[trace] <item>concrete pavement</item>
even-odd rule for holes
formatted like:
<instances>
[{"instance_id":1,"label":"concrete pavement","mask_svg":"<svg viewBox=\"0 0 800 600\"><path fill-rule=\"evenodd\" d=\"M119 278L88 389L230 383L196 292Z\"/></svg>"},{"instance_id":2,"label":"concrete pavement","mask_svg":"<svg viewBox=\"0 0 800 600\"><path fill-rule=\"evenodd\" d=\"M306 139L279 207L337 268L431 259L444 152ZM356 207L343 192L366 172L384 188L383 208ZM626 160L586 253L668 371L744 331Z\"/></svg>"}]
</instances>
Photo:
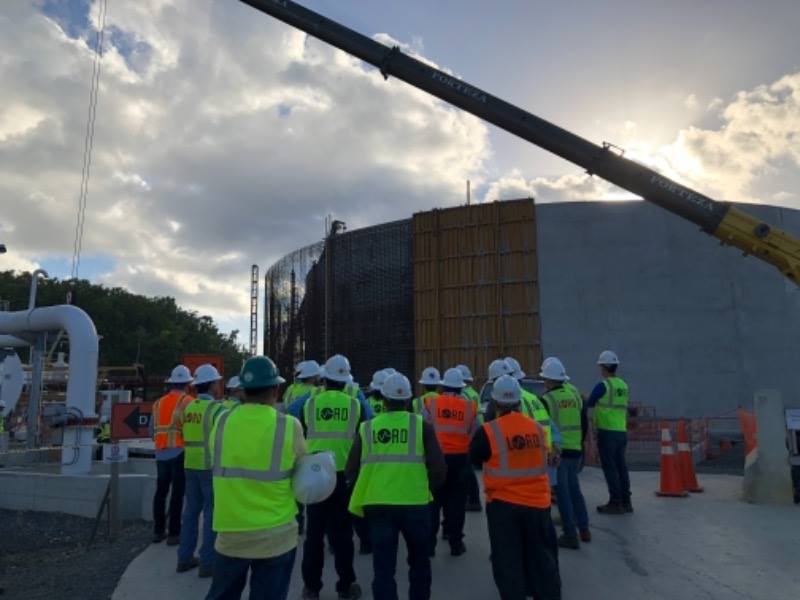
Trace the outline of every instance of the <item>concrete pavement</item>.
<instances>
[{"instance_id":1,"label":"concrete pavement","mask_svg":"<svg viewBox=\"0 0 800 600\"><path fill-rule=\"evenodd\" d=\"M599 516L593 508L607 499L601 471L587 468L582 475L594 540L577 551L562 550L560 557L564 598L697 600L791 600L800 596L800 508L792 506L755 506L740 502L741 477L721 475L699 476L707 492L684 499L655 497L658 473L632 472L636 513L624 516ZM468 551L463 557L451 558L445 544L433 561L433 599L482 600L497 598L489 561L489 549L484 514L468 513L466 540ZM199 580L195 572L175 574L175 549L153 544L131 563L119 583L112 600L172 600L204 598L210 580ZM366 598L370 598L371 558L356 556L356 570ZM326 563L322 600L336 598L332 556ZM407 595L407 570L401 542L397 579L401 599ZM289 598L299 599L302 588L299 565L301 554L299 550Z\"/></svg>"}]
</instances>

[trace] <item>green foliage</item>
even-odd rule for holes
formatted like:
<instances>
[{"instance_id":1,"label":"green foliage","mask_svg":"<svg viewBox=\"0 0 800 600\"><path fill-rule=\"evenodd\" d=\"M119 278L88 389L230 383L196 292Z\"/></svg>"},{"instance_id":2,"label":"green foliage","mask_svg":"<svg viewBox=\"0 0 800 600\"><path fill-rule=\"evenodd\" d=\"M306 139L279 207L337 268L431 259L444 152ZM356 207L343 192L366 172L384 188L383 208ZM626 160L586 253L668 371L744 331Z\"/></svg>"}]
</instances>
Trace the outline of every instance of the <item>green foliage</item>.
<instances>
[{"instance_id":1,"label":"green foliage","mask_svg":"<svg viewBox=\"0 0 800 600\"><path fill-rule=\"evenodd\" d=\"M36 306L64 304L69 291L73 292L74 304L87 312L94 322L100 337L100 366L124 366L138 362L143 364L147 374L168 374L183 354L223 354L225 361L225 373L230 375L238 372L246 356L237 341L238 330L227 334L220 332L211 317L179 308L172 297L148 297L131 293L121 288L109 288L82 280L75 282L51 279L39 281ZM30 274L3 270L0 274L0 304L9 301L9 310L24 310L27 306L30 284Z\"/></svg>"}]
</instances>

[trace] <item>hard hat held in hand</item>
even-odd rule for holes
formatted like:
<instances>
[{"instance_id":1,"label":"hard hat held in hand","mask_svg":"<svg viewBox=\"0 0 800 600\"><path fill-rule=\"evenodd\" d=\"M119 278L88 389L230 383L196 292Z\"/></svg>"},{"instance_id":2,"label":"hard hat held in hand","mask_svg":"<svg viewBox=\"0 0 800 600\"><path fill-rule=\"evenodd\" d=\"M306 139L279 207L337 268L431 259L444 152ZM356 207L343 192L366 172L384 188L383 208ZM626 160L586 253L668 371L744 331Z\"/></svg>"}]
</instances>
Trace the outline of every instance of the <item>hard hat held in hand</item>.
<instances>
[{"instance_id":1,"label":"hard hat held in hand","mask_svg":"<svg viewBox=\"0 0 800 600\"><path fill-rule=\"evenodd\" d=\"M543 361L541 369L540 377L547 380L564 382L569 380L564 367L560 360L554 357L552 357Z\"/></svg>"},{"instance_id":2,"label":"hard hat held in hand","mask_svg":"<svg viewBox=\"0 0 800 600\"><path fill-rule=\"evenodd\" d=\"M410 399L412 396L411 384L407 377L399 373L395 373L388 376L384 382L381 391L382 396L388 400L393 401L404 401Z\"/></svg>"},{"instance_id":3,"label":"hard hat held in hand","mask_svg":"<svg viewBox=\"0 0 800 600\"><path fill-rule=\"evenodd\" d=\"M314 504L326 500L333 492L336 486L337 479L335 459L332 452L326 451L300 457L297 461L292 478L292 489L297 501L303 504Z\"/></svg>"},{"instance_id":4,"label":"hard hat held in hand","mask_svg":"<svg viewBox=\"0 0 800 600\"><path fill-rule=\"evenodd\" d=\"M461 372L464 382L473 382L473 377L470 368L466 365L460 364L455 367Z\"/></svg>"},{"instance_id":5,"label":"hard hat held in hand","mask_svg":"<svg viewBox=\"0 0 800 600\"><path fill-rule=\"evenodd\" d=\"M511 357L506 357L505 361L511 371L510 375L511 374L515 379L520 380L526 377L526 373L521 369L521 365L515 358Z\"/></svg>"},{"instance_id":6,"label":"hard hat held in hand","mask_svg":"<svg viewBox=\"0 0 800 600\"><path fill-rule=\"evenodd\" d=\"M327 379L342 383L347 383L351 381L351 369L349 361L344 355L336 354L328 359L322 369L322 376Z\"/></svg>"},{"instance_id":7,"label":"hard hat held in hand","mask_svg":"<svg viewBox=\"0 0 800 600\"><path fill-rule=\"evenodd\" d=\"M254 389L278 386L286 381L281 377L275 364L271 359L265 356L258 356L247 359L242 367L239 377L242 389Z\"/></svg>"},{"instance_id":8,"label":"hard hat held in hand","mask_svg":"<svg viewBox=\"0 0 800 600\"><path fill-rule=\"evenodd\" d=\"M423 385L436 386L440 385L440 374L438 370L434 367L426 367L423 371L419 383Z\"/></svg>"},{"instance_id":9,"label":"hard hat held in hand","mask_svg":"<svg viewBox=\"0 0 800 600\"><path fill-rule=\"evenodd\" d=\"M514 405L519 404L521 396L521 389L518 380L507 374L499 377L493 384L491 394L493 400L500 405Z\"/></svg>"},{"instance_id":10,"label":"hard hat held in hand","mask_svg":"<svg viewBox=\"0 0 800 600\"><path fill-rule=\"evenodd\" d=\"M316 361L312 360L304 361L298 366L296 377L300 379L307 379L319 376L321 373L321 367Z\"/></svg>"},{"instance_id":11,"label":"hard hat held in hand","mask_svg":"<svg viewBox=\"0 0 800 600\"><path fill-rule=\"evenodd\" d=\"M166 383L175 384L188 384L193 382L193 378L189 369L189 368L183 365L177 365L172 371L170 377L166 381Z\"/></svg>"},{"instance_id":12,"label":"hard hat held in hand","mask_svg":"<svg viewBox=\"0 0 800 600\"><path fill-rule=\"evenodd\" d=\"M445 373L444 377L440 384L446 388L458 389L462 389L465 385L461 371L457 368L450 368Z\"/></svg>"},{"instance_id":13,"label":"hard hat held in hand","mask_svg":"<svg viewBox=\"0 0 800 600\"><path fill-rule=\"evenodd\" d=\"M194 381L195 385L199 385L212 382L218 381L222 379L222 377L214 366L210 364L202 364L195 369Z\"/></svg>"},{"instance_id":14,"label":"hard hat held in hand","mask_svg":"<svg viewBox=\"0 0 800 600\"><path fill-rule=\"evenodd\" d=\"M597 363L599 365L619 365L620 363L619 359L616 353L610 350L604 350L599 356Z\"/></svg>"},{"instance_id":15,"label":"hard hat held in hand","mask_svg":"<svg viewBox=\"0 0 800 600\"><path fill-rule=\"evenodd\" d=\"M503 375L510 375L512 371L507 362L501 359L497 359L492 362L489 367L488 372L488 380L493 381L497 379Z\"/></svg>"},{"instance_id":16,"label":"hard hat held in hand","mask_svg":"<svg viewBox=\"0 0 800 600\"><path fill-rule=\"evenodd\" d=\"M380 391L385 381L389 375L385 370L379 370L374 373L370 384L369 389L373 391Z\"/></svg>"}]
</instances>

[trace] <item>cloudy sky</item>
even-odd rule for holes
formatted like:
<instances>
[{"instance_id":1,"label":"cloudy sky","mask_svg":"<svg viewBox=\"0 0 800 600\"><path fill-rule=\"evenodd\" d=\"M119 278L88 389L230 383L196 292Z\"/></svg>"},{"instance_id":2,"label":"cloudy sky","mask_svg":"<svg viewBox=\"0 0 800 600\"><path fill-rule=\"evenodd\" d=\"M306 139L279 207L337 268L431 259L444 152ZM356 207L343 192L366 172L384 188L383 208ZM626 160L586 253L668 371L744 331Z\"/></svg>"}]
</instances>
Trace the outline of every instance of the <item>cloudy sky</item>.
<instances>
[{"instance_id":1,"label":"cloudy sky","mask_svg":"<svg viewBox=\"0 0 800 600\"><path fill-rule=\"evenodd\" d=\"M331 213L352 228L410 216L411 212L464 202L465 179L471 179L479 201L533 195L539 203L579 199L611 200L628 197L625 192L583 175L580 169L395 80L385 82L375 70L233 0L109 0L80 276L140 293L173 296L184 306L214 316L224 329L248 328L249 266L257 262L264 270L282 254L322 238L324 217ZM670 0L479 1L475 0L304 0L305 5L368 35L398 42L468 81L598 143L606 139L626 148L630 155L716 198L800 207L800 9L797 0ZM58 277L70 274L99 4L89 0L1 0L0 5L0 241L9 246L0 268L30 269L39 264Z\"/></svg>"}]
</instances>

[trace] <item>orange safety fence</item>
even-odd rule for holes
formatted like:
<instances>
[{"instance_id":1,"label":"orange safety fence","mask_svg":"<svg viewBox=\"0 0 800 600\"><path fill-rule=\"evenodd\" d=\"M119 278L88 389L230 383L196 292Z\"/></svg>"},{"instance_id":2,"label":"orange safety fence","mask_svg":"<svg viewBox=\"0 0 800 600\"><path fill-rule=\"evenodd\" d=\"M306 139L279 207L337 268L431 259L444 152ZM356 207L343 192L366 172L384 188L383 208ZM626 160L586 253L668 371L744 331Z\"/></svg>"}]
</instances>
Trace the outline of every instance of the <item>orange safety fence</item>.
<instances>
[{"instance_id":1,"label":"orange safety fence","mask_svg":"<svg viewBox=\"0 0 800 600\"><path fill-rule=\"evenodd\" d=\"M750 454L751 451L757 447L757 426L756 419L754 414L740 407L737 410L737 415L741 429L742 434L744 437L746 448L746 454Z\"/></svg>"}]
</instances>

